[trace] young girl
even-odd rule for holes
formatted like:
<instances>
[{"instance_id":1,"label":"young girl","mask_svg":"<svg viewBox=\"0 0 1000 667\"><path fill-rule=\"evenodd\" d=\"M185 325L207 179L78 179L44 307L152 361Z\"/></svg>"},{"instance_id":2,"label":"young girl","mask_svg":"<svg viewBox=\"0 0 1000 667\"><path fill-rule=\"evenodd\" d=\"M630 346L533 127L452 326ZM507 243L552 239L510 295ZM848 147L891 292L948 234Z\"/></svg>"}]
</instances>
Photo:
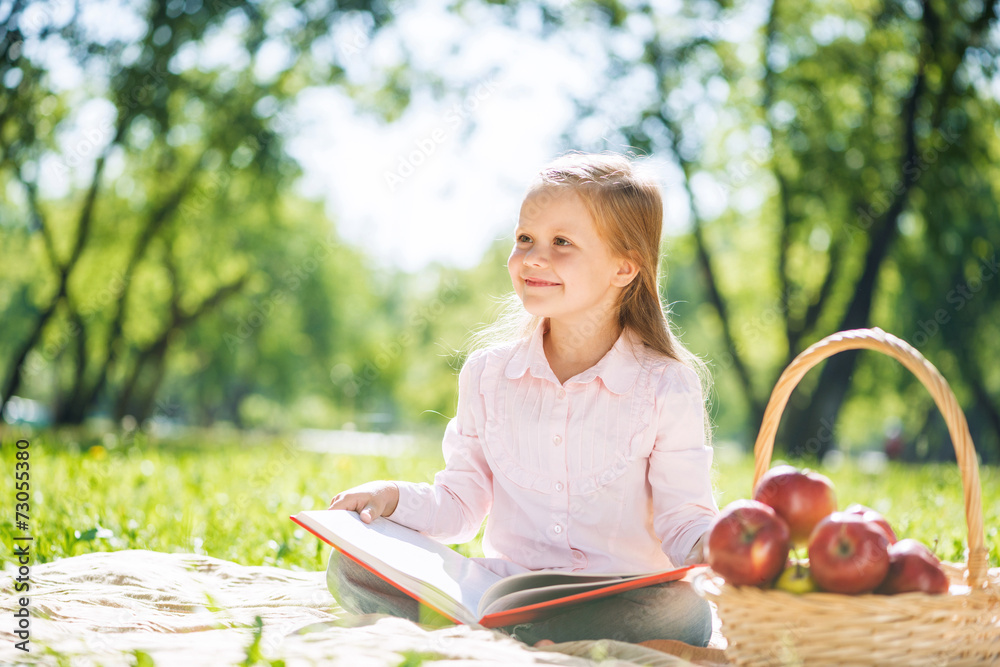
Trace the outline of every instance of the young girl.
<instances>
[{"instance_id":1,"label":"young girl","mask_svg":"<svg viewBox=\"0 0 1000 667\"><path fill-rule=\"evenodd\" d=\"M449 422L442 442L446 465L431 484L373 481L335 495L329 508L357 511L366 524L381 515L449 544L474 539L486 515L482 563L501 575L543 569L588 572L649 572L701 561L706 532L718 511L710 484L711 449L708 444L701 378L703 366L673 335L657 291L663 205L657 183L636 173L628 159L619 155L571 153L543 167L522 204L508 266L523 327L513 341L472 352L460 372L457 416ZM503 629L526 643L607 638L633 642L672 638L703 647L712 635L710 606L681 581L624 593L572 607L548 620ZM331 590L345 608L362 613L382 612L417 620L417 603L334 552L327 574Z\"/></svg>"}]
</instances>

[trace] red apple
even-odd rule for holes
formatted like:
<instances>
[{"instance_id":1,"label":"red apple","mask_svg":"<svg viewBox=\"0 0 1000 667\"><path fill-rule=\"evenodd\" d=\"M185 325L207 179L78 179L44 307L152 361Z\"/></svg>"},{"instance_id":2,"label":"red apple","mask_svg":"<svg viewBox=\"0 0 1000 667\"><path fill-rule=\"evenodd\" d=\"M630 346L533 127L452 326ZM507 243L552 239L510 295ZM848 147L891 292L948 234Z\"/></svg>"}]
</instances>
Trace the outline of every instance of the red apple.
<instances>
[{"instance_id":1,"label":"red apple","mask_svg":"<svg viewBox=\"0 0 1000 667\"><path fill-rule=\"evenodd\" d=\"M930 594L943 594L949 591L948 577L941 567L939 560L927 546L917 540L906 538L891 545L888 550L890 560L888 574L876 592L887 594L911 592L922 592Z\"/></svg>"},{"instance_id":2,"label":"red apple","mask_svg":"<svg viewBox=\"0 0 1000 667\"><path fill-rule=\"evenodd\" d=\"M823 475L812 471L798 469L789 465L779 465L769 470L763 475L754 492L753 498L770 506L785 520L789 527L792 541L795 546L802 546L807 544L813 529L824 517L837 510L836 495L831 481Z\"/></svg>"},{"instance_id":3,"label":"red apple","mask_svg":"<svg viewBox=\"0 0 1000 667\"><path fill-rule=\"evenodd\" d=\"M852 594L869 593L879 586L885 578L889 568L888 537L879 525L869 522L858 515L844 512L834 512L820 522L813 531L808 546L811 573L819 586L829 592Z\"/></svg>"},{"instance_id":4,"label":"red apple","mask_svg":"<svg viewBox=\"0 0 1000 667\"><path fill-rule=\"evenodd\" d=\"M873 509L860 504L853 504L844 510L844 511L850 514L857 514L866 520L877 524L883 528L889 539L890 544L895 544L897 541L897 537L889 523L882 514Z\"/></svg>"},{"instance_id":5,"label":"red apple","mask_svg":"<svg viewBox=\"0 0 1000 667\"><path fill-rule=\"evenodd\" d=\"M737 500L727 506L713 524L709 534L707 560L710 567L727 581L735 585L751 585L767 587L775 580L784 568L790 549L789 528L770 506L751 500Z\"/></svg>"}]
</instances>

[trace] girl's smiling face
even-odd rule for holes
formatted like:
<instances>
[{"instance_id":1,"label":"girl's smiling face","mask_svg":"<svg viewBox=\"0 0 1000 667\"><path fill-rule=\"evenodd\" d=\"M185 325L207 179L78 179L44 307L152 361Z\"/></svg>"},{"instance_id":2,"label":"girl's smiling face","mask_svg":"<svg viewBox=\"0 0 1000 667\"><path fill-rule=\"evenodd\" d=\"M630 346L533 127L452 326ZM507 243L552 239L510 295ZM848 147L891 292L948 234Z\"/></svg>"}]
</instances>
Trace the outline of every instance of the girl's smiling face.
<instances>
[{"instance_id":1,"label":"girl's smiling face","mask_svg":"<svg viewBox=\"0 0 1000 667\"><path fill-rule=\"evenodd\" d=\"M542 187L531 192L522 203L512 251L508 261L508 268L514 289L528 313L574 324L602 325L614 313L619 294L635 275L635 266L627 260L613 256L605 243L599 236L593 219L581 196L572 190Z\"/></svg>"}]
</instances>

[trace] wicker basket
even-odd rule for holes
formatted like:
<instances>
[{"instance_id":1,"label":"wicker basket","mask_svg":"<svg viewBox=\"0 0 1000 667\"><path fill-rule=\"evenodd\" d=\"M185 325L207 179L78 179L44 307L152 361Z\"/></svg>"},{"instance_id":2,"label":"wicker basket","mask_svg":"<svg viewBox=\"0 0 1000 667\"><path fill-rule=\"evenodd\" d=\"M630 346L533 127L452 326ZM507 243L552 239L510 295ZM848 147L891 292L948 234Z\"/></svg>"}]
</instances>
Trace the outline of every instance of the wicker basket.
<instances>
[{"instance_id":1,"label":"wicker basket","mask_svg":"<svg viewBox=\"0 0 1000 667\"><path fill-rule=\"evenodd\" d=\"M832 334L803 351L783 372L770 397L755 446L754 487L770 465L775 435L783 409L794 387L809 369L833 354L850 349L872 349L896 358L918 377L932 395L949 428L962 477L968 533L968 563L943 563L953 585L951 594L847 595L820 592L798 595L781 591L728 585L717 577L705 577L700 583L704 595L717 604L723 633L728 639L727 657L737 665L839 664L862 665L971 665L1000 664L1000 573L989 571L984 537L978 465L967 422L951 390L939 372L909 344L879 329L862 329Z\"/></svg>"}]
</instances>

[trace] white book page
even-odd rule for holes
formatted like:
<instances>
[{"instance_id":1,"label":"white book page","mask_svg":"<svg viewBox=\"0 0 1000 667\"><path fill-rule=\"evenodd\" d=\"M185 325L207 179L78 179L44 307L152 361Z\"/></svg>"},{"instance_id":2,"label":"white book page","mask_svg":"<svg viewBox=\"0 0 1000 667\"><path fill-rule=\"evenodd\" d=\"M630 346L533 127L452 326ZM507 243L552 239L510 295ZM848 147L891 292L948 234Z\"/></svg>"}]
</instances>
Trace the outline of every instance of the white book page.
<instances>
[{"instance_id":1,"label":"white book page","mask_svg":"<svg viewBox=\"0 0 1000 667\"><path fill-rule=\"evenodd\" d=\"M383 573L402 587L422 597L445 613L454 614L456 619L466 623L477 622L479 601L487 589L502 577L431 538L381 517L366 525L355 512L343 510L316 510L297 513L296 518L341 549Z\"/></svg>"},{"instance_id":2,"label":"white book page","mask_svg":"<svg viewBox=\"0 0 1000 667\"><path fill-rule=\"evenodd\" d=\"M479 613L481 617L496 610L490 608L494 602L525 590L579 583L603 585L610 581L616 582L621 581L623 577L632 575L600 574L589 574L550 570L542 570L514 575L503 579L491 587L480 600Z\"/></svg>"}]
</instances>

